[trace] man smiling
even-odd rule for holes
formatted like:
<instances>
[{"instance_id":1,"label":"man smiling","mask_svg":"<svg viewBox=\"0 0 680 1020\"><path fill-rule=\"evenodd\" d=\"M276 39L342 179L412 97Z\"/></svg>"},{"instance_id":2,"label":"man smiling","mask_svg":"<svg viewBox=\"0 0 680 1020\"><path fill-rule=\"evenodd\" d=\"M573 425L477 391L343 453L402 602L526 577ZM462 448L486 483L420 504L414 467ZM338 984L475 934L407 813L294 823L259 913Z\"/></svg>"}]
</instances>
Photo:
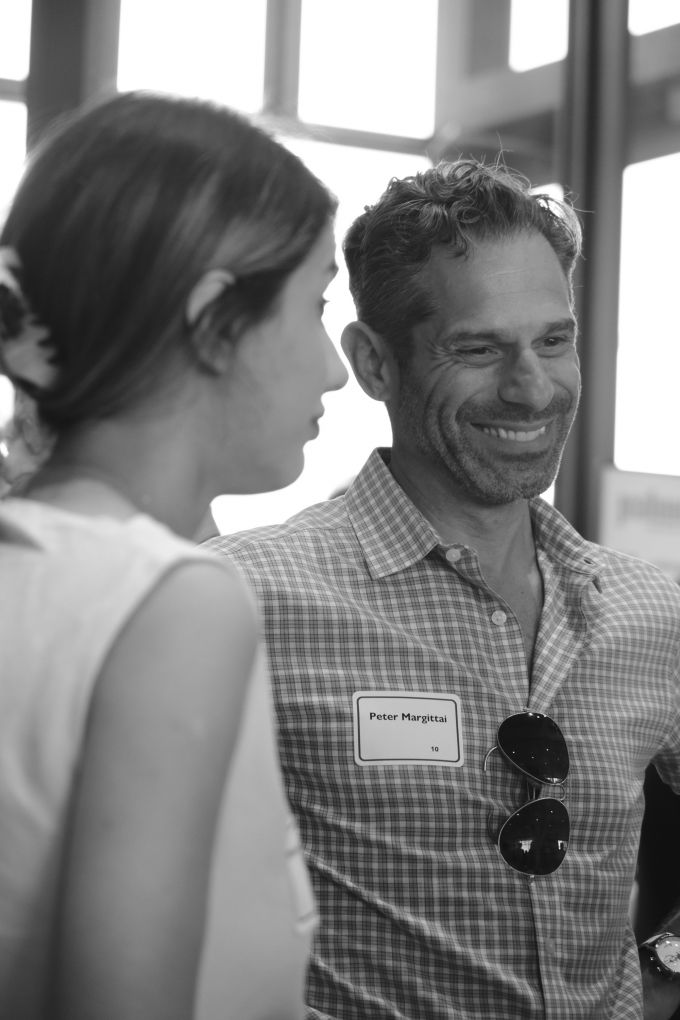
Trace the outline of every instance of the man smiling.
<instances>
[{"instance_id":1,"label":"man smiling","mask_svg":"<svg viewBox=\"0 0 680 1020\"><path fill-rule=\"evenodd\" d=\"M465 260L453 261L449 249L439 248L432 252L427 270L428 288L434 307L432 315L413 327L411 355L404 360L390 359L390 347L377 332L359 321L346 329L345 348L353 359L365 343L375 347L379 359L388 359L388 374L381 389L389 408L394 402L392 471L395 475L416 473L438 478L447 495L455 487L459 497L499 506L546 490L554 479L562 450L577 407L580 384L569 283L549 242L539 234L521 233L503 240L480 240Z\"/></svg>"},{"instance_id":2,"label":"man smiling","mask_svg":"<svg viewBox=\"0 0 680 1020\"><path fill-rule=\"evenodd\" d=\"M653 760L663 778L680 792L680 589L653 567L583 540L541 496L554 479L581 392L571 276L580 251L580 226L570 206L530 192L528 183L504 168L461 159L391 185L351 226L344 247L358 318L343 331L343 348L364 391L386 405L393 431L392 449L375 451L345 495L304 511L283 525L214 540L213 548L238 560L258 594L265 617L284 774L314 878L322 918L307 982L308 1017L318 1020L635 1020L668 1017L680 1000L679 919L671 917L660 942L643 950L643 980L628 912L642 812L644 768Z\"/></svg>"}]
</instances>

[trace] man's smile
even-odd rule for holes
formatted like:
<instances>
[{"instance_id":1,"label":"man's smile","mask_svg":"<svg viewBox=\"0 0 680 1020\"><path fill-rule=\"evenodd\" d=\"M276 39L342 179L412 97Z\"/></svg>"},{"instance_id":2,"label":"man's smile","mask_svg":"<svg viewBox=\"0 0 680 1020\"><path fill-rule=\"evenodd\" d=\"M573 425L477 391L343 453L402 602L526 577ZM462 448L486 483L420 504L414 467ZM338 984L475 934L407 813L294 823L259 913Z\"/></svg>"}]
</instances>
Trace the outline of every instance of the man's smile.
<instances>
[{"instance_id":1,"label":"man's smile","mask_svg":"<svg viewBox=\"0 0 680 1020\"><path fill-rule=\"evenodd\" d=\"M526 443L533 441L546 433L547 425L543 425L537 428L531 429L515 429L489 426L475 425L474 427L483 432L484 434L498 438L502 440Z\"/></svg>"}]
</instances>

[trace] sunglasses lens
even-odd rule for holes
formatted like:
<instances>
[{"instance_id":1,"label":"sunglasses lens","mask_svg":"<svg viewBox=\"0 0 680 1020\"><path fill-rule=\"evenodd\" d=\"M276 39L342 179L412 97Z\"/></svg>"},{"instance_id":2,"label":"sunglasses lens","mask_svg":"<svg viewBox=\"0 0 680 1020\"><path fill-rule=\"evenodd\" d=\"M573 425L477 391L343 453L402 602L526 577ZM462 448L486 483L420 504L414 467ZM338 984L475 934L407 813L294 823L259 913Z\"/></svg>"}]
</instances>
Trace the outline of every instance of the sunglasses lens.
<instances>
[{"instance_id":1,"label":"sunglasses lens","mask_svg":"<svg viewBox=\"0 0 680 1020\"><path fill-rule=\"evenodd\" d=\"M540 783L561 784L566 780L569 769L569 755L564 737L556 723L548 717L537 713L526 712L514 715L502 722L498 729L497 742L498 747L510 763L526 775Z\"/></svg>"},{"instance_id":2,"label":"sunglasses lens","mask_svg":"<svg viewBox=\"0 0 680 1020\"><path fill-rule=\"evenodd\" d=\"M542 798L527 803L514 813L504 824L498 836L498 844L502 857L512 868L526 875L543 876L550 874L560 866L567 852L570 828L568 813L562 802L552 798Z\"/></svg>"}]
</instances>

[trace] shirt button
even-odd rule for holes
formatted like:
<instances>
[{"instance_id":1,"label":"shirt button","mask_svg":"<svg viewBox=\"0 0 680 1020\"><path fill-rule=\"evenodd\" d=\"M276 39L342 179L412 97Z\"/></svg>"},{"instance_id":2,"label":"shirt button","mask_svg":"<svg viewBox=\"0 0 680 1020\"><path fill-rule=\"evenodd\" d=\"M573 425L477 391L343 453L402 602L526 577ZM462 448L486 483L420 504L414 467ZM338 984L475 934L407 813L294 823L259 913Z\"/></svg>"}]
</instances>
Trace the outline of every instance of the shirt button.
<instances>
[{"instance_id":1,"label":"shirt button","mask_svg":"<svg viewBox=\"0 0 680 1020\"><path fill-rule=\"evenodd\" d=\"M446 551L445 556L446 560L450 563L457 563L460 559L462 554L460 549L455 548L451 548Z\"/></svg>"},{"instance_id":2,"label":"shirt button","mask_svg":"<svg viewBox=\"0 0 680 1020\"><path fill-rule=\"evenodd\" d=\"M507 619L507 615L504 611L500 610L495 610L491 616L491 620L494 625L500 627L505 624Z\"/></svg>"}]
</instances>

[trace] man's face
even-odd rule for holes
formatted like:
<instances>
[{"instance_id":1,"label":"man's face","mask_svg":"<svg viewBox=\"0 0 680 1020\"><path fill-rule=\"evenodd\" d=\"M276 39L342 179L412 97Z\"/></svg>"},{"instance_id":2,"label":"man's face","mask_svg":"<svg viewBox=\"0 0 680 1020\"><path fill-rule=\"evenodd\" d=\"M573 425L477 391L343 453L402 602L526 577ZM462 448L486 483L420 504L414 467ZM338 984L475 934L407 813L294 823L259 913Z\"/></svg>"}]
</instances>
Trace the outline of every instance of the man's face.
<instances>
[{"instance_id":1,"label":"man's face","mask_svg":"<svg viewBox=\"0 0 680 1020\"><path fill-rule=\"evenodd\" d=\"M446 488L480 505L499 505L540 494L553 482L577 407L580 391L579 364L575 346L576 329L566 278L550 245L541 235L524 233L499 241L481 241L472 247L468 258L455 258L436 248L427 270L430 290L438 310L431 319L414 328L410 361L400 368L389 408L392 421L394 456L419 483L437 480Z\"/></svg>"}]
</instances>

